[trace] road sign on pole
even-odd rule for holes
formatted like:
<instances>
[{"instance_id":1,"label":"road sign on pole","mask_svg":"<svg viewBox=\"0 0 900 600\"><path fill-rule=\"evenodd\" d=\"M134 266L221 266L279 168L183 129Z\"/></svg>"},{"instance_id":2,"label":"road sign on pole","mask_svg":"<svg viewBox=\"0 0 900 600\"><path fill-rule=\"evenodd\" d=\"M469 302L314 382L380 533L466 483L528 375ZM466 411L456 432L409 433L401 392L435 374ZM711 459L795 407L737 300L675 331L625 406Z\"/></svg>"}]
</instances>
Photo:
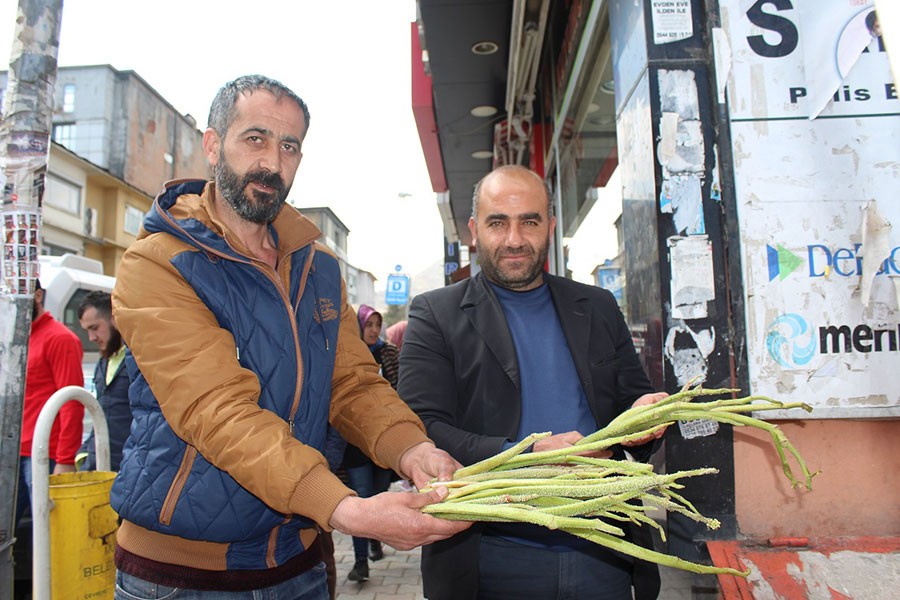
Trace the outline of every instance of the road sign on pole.
<instances>
[{"instance_id":1,"label":"road sign on pole","mask_svg":"<svg viewBox=\"0 0 900 600\"><path fill-rule=\"evenodd\" d=\"M389 305L403 305L408 304L410 292L410 284L409 277L405 275L393 275L388 275L387 282L385 302Z\"/></svg>"}]
</instances>

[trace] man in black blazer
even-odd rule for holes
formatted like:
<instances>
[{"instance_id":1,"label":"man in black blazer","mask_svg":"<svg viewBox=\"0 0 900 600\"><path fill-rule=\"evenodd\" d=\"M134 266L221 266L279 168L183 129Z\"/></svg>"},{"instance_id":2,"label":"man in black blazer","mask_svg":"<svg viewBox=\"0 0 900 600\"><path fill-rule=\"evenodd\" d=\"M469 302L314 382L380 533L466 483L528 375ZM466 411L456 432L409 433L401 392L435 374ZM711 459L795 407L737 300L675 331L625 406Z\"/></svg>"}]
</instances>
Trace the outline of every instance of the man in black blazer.
<instances>
[{"instance_id":1,"label":"man in black blazer","mask_svg":"<svg viewBox=\"0 0 900 600\"><path fill-rule=\"evenodd\" d=\"M666 393L655 393L643 371L621 312L609 291L547 274L543 271L555 222L546 185L536 173L519 166L502 166L491 173L476 185L470 227L482 271L471 279L417 296L412 302L400 363L399 393L426 425L430 438L465 466L494 455L533 432L551 431L555 434L534 444L534 451L568 446L606 424L630 406L659 401ZM638 598L655 598L660 587L656 566L622 556L568 534L520 524L479 524L451 538L423 548L422 563L425 596L431 600L479 598L631 598L633 584ZM648 460L654 441L646 438L628 450L638 460ZM630 539L648 545L650 537L645 532ZM616 448L611 455L623 459L623 448Z\"/></svg>"}]
</instances>

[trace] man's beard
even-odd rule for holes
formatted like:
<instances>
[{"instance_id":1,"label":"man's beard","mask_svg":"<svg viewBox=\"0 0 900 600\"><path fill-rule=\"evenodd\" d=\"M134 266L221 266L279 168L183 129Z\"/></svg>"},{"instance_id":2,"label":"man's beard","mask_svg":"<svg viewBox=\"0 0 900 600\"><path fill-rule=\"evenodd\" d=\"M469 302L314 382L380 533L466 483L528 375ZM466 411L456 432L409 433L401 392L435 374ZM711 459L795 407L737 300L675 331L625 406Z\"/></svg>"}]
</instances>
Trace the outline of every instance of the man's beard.
<instances>
[{"instance_id":1,"label":"man's beard","mask_svg":"<svg viewBox=\"0 0 900 600\"><path fill-rule=\"evenodd\" d=\"M524 288L541 276L547 259L549 248L549 242L545 243L535 252L533 248L526 246L519 248L500 247L492 254L488 252L476 240L476 250L481 269L488 280L507 289L516 290ZM534 259L521 275L517 275L499 266L501 257L509 254L518 255L522 253L523 248L531 251L531 257L524 257L520 260L526 261L530 258Z\"/></svg>"},{"instance_id":2,"label":"man's beard","mask_svg":"<svg viewBox=\"0 0 900 600\"><path fill-rule=\"evenodd\" d=\"M101 355L107 359L114 355L122 346L122 340L121 333L113 327L110 327L110 338L105 348L100 351Z\"/></svg>"},{"instance_id":3,"label":"man's beard","mask_svg":"<svg viewBox=\"0 0 900 600\"><path fill-rule=\"evenodd\" d=\"M228 165L223 153L220 153L220 159L214 168L214 172L217 189L225 200L242 219L259 224L268 224L275 220L285 202L290 188L286 188L280 175L263 170L250 171L241 178ZM252 194L253 198L249 198L246 193L247 186L253 181L274 189L275 193L264 193L257 190Z\"/></svg>"}]
</instances>

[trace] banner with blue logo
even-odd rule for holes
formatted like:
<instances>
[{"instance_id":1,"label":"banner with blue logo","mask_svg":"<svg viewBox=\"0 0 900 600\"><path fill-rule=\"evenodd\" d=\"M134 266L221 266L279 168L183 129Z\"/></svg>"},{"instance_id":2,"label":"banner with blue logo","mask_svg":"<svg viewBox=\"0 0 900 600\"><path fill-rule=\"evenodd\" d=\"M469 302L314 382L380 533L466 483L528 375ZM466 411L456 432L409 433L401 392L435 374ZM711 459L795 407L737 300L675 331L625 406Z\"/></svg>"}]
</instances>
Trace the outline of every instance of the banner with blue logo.
<instances>
[{"instance_id":1,"label":"banner with blue logo","mask_svg":"<svg viewBox=\"0 0 900 600\"><path fill-rule=\"evenodd\" d=\"M900 363L900 226L900 102L872 0L810 0L781 3L721 0L725 39L716 40L721 72L717 75L728 101L743 276L751 392L814 406L811 418L900 417L900 378L890 376Z\"/></svg>"},{"instance_id":2,"label":"banner with blue logo","mask_svg":"<svg viewBox=\"0 0 900 600\"><path fill-rule=\"evenodd\" d=\"M410 290L410 280L408 276L396 274L390 274L387 279L386 295L385 300L387 305L404 305L409 302Z\"/></svg>"}]
</instances>

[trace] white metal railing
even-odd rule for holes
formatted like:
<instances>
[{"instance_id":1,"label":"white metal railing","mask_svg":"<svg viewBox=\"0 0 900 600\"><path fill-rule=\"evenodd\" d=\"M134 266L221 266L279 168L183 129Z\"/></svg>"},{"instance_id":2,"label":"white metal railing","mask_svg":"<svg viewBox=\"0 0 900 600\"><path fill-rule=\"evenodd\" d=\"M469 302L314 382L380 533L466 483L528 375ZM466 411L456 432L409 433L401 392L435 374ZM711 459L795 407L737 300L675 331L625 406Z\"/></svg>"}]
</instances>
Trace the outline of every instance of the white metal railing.
<instances>
[{"instance_id":1,"label":"white metal railing","mask_svg":"<svg viewBox=\"0 0 900 600\"><path fill-rule=\"evenodd\" d=\"M73 400L81 402L90 413L93 421L97 470L110 471L109 435L106 421L100 404L90 392L79 386L67 386L57 391L50 397L41 411L36 424L32 445L32 508L33 530L32 559L32 600L50 600L51 579L50 545L49 453L49 438L54 420L61 407L68 401Z\"/></svg>"}]
</instances>

